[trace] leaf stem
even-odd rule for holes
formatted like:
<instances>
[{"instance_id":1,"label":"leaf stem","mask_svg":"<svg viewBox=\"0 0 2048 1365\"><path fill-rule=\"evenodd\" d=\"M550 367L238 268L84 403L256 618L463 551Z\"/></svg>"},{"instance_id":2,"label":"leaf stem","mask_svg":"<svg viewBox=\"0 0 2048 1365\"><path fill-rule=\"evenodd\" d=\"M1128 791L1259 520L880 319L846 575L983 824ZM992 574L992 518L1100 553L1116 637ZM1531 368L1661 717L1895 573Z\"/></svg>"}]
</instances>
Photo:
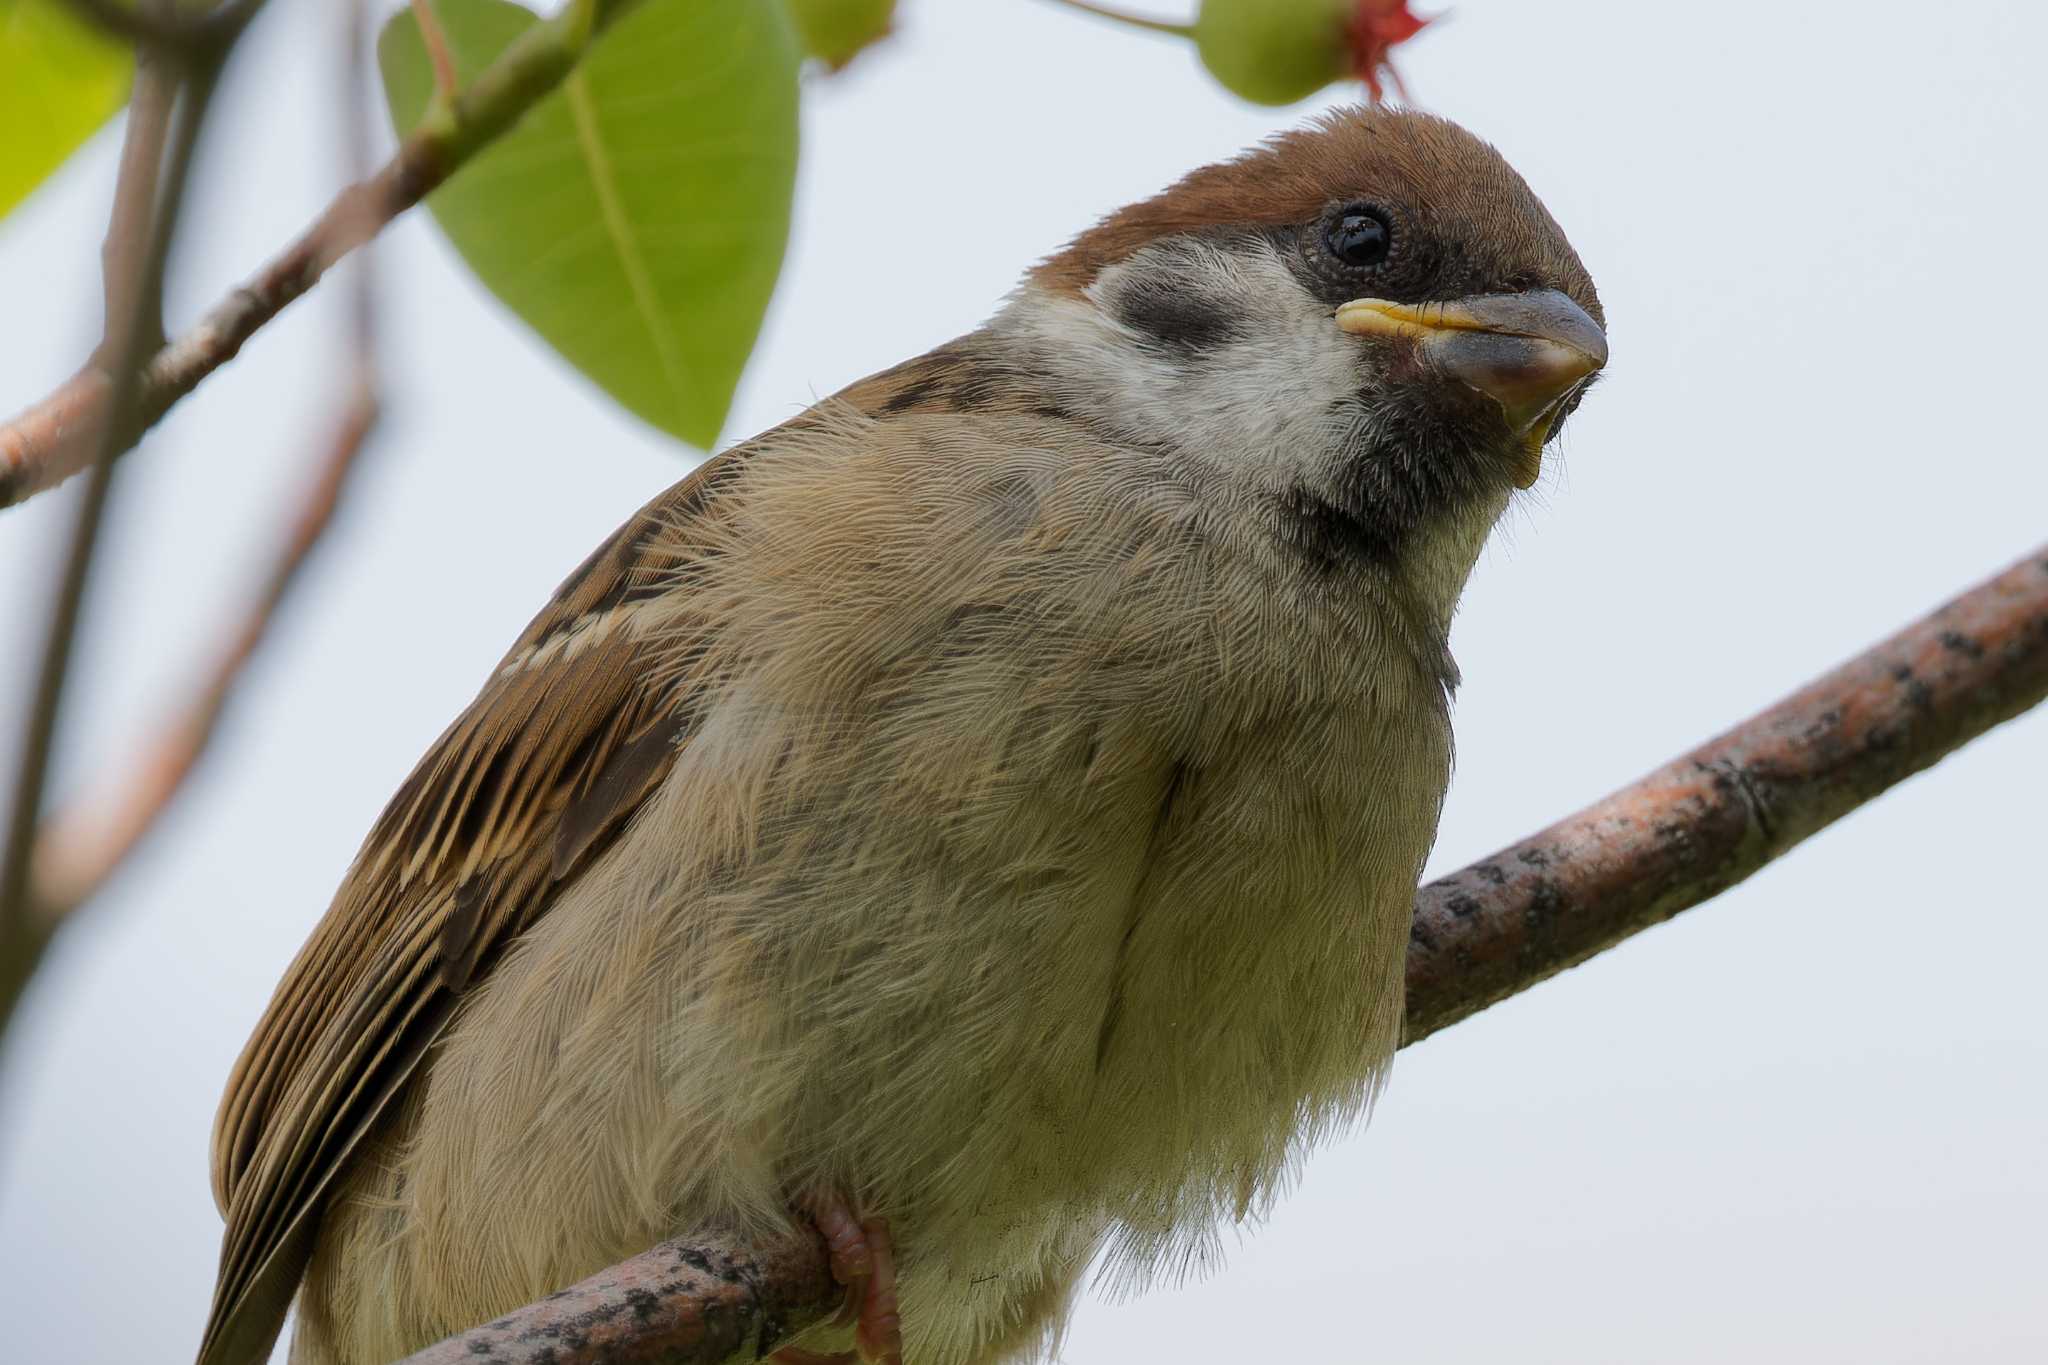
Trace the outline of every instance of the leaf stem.
<instances>
[{"instance_id":1,"label":"leaf stem","mask_svg":"<svg viewBox=\"0 0 2048 1365\"><path fill-rule=\"evenodd\" d=\"M450 103L457 97L460 87L459 75L433 0L411 0L410 7L433 68L438 100Z\"/></svg>"},{"instance_id":2,"label":"leaf stem","mask_svg":"<svg viewBox=\"0 0 2048 1365\"><path fill-rule=\"evenodd\" d=\"M1089 0L1049 0L1050 3L1060 5L1125 26L1191 39L1195 33L1192 23L1178 23L1136 15L1093 3Z\"/></svg>"}]
</instances>

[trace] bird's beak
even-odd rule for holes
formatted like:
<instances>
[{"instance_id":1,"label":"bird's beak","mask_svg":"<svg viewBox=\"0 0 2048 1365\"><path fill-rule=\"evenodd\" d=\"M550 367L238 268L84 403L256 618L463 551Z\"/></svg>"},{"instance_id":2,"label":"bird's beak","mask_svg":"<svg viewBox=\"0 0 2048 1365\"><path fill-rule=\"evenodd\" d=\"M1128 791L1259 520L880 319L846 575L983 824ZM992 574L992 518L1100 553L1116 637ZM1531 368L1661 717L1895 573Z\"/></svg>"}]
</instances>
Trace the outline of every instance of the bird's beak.
<instances>
[{"instance_id":1,"label":"bird's beak","mask_svg":"<svg viewBox=\"0 0 2048 1365\"><path fill-rule=\"evenodd\" d=\"M1606 363L1608 352L1604 331L1579 305L1560 291L1543 290L1410 305L1369 298L1348 301L1335 311L1337 325L1351 334L1408 337L1435 368L1498 401L1517 440L1516 487L1529 488L1540 471L1542 445L1549 437L1556 415L1575 389Z\"/></svg>"}]
</instances>

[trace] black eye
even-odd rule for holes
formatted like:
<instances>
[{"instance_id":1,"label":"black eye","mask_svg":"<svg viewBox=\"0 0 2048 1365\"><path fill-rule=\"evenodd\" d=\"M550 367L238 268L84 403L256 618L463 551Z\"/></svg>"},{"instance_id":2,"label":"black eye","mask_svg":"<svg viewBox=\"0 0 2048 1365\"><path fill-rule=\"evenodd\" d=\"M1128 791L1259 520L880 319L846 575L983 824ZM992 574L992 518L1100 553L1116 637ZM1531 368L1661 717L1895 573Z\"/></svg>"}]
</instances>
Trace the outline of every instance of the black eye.
<instances>
[{"instance_id":1,"label":"black eye","mask_svg":"<svg viewBox=\"0 0 2048 1365\"><path fill-rule=\"evenodd\" d=\"M1391 227L1378 211L1361 206L1344 208L1329 221L1324 234L1325 245L1332 255L1347 265L1357 268L1371 268L1383 263L1389 255L1392 243Z\"/></svg>"}]
</instances>

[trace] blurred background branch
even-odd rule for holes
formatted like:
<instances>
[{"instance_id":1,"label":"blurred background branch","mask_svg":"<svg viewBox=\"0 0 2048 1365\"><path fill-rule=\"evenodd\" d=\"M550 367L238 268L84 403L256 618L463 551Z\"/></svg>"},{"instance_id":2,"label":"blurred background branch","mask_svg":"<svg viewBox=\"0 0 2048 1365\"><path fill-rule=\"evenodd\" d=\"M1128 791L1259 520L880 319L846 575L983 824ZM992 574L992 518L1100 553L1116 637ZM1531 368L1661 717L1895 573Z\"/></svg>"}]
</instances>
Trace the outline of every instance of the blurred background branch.
<instances>
[{"instance_id":1,"label":"blurred background branch","mask_svg":"<svg viewBox=\"0 0 2048 1365\"><path fill-rule=\"evenodd\" d=\"M92 363L40 401L0 427L0 509L23 501L83 470L102 446L119 455L280 312L316 285L328 269L439 185L477 153L502 135L568 74L592 38L632 5L630 0L575 0L553 18L537 23L451 102L432 109L382 168L342 191L308 229L186 332L154 352L141 372L132 401L120 402L113 375Z\"/></svg>"},{"instance_id":2,"label":"blurred background branch","mask_svg":"<svg viewBox=\"0 0 2048 1365\"><path fill-rule=\"evenodd\" d=\"M58 930L107 880L159 820L204 753L245 669L333 517L345 483L377 416L368 274L358 272L353 361L340 414L276 561L241 624L191 699L108 793L42 819L40 813L72 649L116 459L179 399L330 268L507 129L566 74L592 36L628 5L622 0L577 0L555 21L537 25L461 93L449 89L376 176L360 178L368 122L359 108L349 115L351 158L359 176L291 247L177 341L165 345L162 320L163 270L191 155L215 81L258 3L239 0L202 14L180 16L168 8L132 11L109 0L79 0L82 14L137 44L137 74L103 256L106 331L93 360L55 393L0 431L0 507L88 469L90 477L63 570L24 739L0 870L0 1032ZM360 103L365 42L348 44L349 91Z\"/></svg>"},{"instance_id":3,"label":"blurred background branch","mask_svg":"<svg viewBox=\"0 0 2048 1365\"><path fill-rule=\"evenodd\" d=\"M99 891L163 816L204 755L249 664L334 517L348 479L376 421L379 408L367 349L347 382L348 392L301 504L290 520L285 542L250 608L186 706L166 723L128 771L99 796L50 814L38 826L32 847L26 923L10 941L4 974L0 974L0 1026L4 1024L44 949L63 922Z\"/></svg>"},{"instance_id":4,"label":"blurred background branch","mask_svg":"<svg viewBox=\"0 0 2048 1365\"><path fill-rule=\"evenodd\" d=\"M146 0L140 5L127 5L118 0L62 0L73 11L109 35L132 44L138 52L183 65L217 61L238 38L241 30L263 6L264 0L226 0L211 8L180 7L174 0Z\"/></svg>"},{"instance_id":5,"label":"blurred background branch","mask_svg":"<svg viewBox=\"0 0 2048 1365\"><path fill-rule=\"evenodd\" d=\"M131 119L123 149L122 171L103 248L106 331L99 352L106 382L104 417L78 433L78 457L90 471L59 572L24 732L0 861L0 1028L65 913L36 899L31 879L37 826L78 630L119 452L114 437L137 409L142 389L141 369L161 317L165 269L197 141L222 68L255 7L240 5L221 12L226 21L180 32L176 40L146 33L138 54ZM173 24L169 8L158 7L151 23Z\"/></svg>"},{"instance_id":6,"label":"blurred background branch","mask_svg":"<svg viewBox=\"0 0 2048 1365\"><path fill-rule=\"evenodd\" d=\"M127 771L102 793L36 819L25 849L17 842L38 806L44 773L25 764L13 811L5 881L0 881L0 1033L52 939L69 917L92 899L155 827L202 759L250 663L328 528L379 414L372 275L366 253L356 261L350 314L350 355L338 409L280 549L244 616L190 698L160 729ZM184 18L143 12L135 89L103 252L106 333L94 366L105 376L133 375L141 357L162 347L162 272L173 220L158 209L160 177L182 186L206 97L256 4L241 0L218 11ZM368 162L368 116L364 100L368 38L362 4L343 5L346 163L358 179ZM59 661L53 690L34 714L25 752L44 769L54 740L63 669ZM189 80L195 101L176 156L164 163L171 111L181 85ZM118 421L101 431L103 446L93 467L102 506L117 450L105 438ZM110 413L121 413L138 398L108 380ZM64 598L71 620L60 610L57 624L72 632L82 601L75 591ZM102 510L88 499L95 529Z\"/></svg>"},{"instance_id":7,"label":"blurred background branch","mask_svg":"<svg viewBox=\"0 0 2048 1365\"><path fill-rule=\"evenodd\" d=\"M163 340L162 264L199 119L221 68L259 3L235 0L209 11L129 10L114 0L79 0L80 14L137 45L134 93L104 250L106 335L89 363L42 401L0 428L0 508L90 471L28 722L0 877L0 1031L58 929L100 888L158 821L205 752L239 679L333 515L346 478L377 416L367 277L359 275L352 374L333 435L267 580L203 684L109 792L42 820L41 808L73 637L115 461L154 423L331 268L477 156L513 134L530 110L546 101L613 21L636 8L636 0L570 0L545 20L499 0L470 0L445 24L436 5L420 0L386 27L386 85L401 91L411 43L426 57L432 77L413 114L393 114L409 131L383 167L366 176L366 111L353 107L348 117L353 180L295 241L176 340ZM779 265L794 158L794 49L742 63L672 24L652 33L744 85L772 72L789 85L788 137L760 159L769 204L782 197L775 233L753 249L771 268ZM694 86L657 68L651 78L720 104L727 119L775 128L752 104L777 98L772 81L750 100L732 100L717 81ZM675 430L708 445L724 415L732 380L683 404ZM772 268L751 314L697 319L700 331L723 331L735 380L765 306ZM351 104L360 105L367 79L367 40L345 43ZM484 204L486 255L511 233L502 192ZM880 25L832 35L846 57L887 30L885 11ZM547 186L529 194L514 185L512 199L552 205ZM632 368L633 359L606 355L588 365ZM758 26L764 9L726 7ZM715 36L741 42L747 28L718 29ZM355 29L366 21L354 4L343 7ZM645 93L629 86L617 98L634 103ZM579 318L608 304L575 304ZM646 319L657 333L673 324Z\"/></svg>"}]
</instances>

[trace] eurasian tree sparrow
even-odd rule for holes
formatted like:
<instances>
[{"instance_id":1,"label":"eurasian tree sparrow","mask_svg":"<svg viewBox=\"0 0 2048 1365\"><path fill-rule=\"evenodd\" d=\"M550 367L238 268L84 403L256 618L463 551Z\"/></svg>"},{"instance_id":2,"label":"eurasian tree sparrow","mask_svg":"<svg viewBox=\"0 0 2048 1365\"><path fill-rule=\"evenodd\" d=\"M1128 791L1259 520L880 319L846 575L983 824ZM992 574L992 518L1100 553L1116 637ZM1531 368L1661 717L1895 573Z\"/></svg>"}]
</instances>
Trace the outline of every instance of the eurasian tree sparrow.
<instances>
[{"instance_id":1,"label":"eurasian tree sparrow","mask_svg":"<svg viewBox=\"0 0 2048 1365\"><path fill-rule=\"evenodd\" d=\"M214 1188L228 1225L202 1362L243 1365L265 1354L296 1292L295 1363L383 1362L544 1295L666 1237L709 1226L767 1239L816 1218L860 1300L860 1353L933 1365L1019 1359L1048 1348L1091 1259L1134 1277L1204 1252L1220 1223L1260 1213L1303 1148L1364 1111L1399 1039L1406 926L1451 767L1449 621L1483 540L1607 357L1595 287L1544 206L1491 148L1438 118L1366 108L1328 116L1113 215L1035 268L985 327L865 381L718 457L646 506L572 574L386 808L234 1069L214 1131ZM848 1329L824 1327L802 1344L841 1348Z\"/></svg>"}]
</instances>

